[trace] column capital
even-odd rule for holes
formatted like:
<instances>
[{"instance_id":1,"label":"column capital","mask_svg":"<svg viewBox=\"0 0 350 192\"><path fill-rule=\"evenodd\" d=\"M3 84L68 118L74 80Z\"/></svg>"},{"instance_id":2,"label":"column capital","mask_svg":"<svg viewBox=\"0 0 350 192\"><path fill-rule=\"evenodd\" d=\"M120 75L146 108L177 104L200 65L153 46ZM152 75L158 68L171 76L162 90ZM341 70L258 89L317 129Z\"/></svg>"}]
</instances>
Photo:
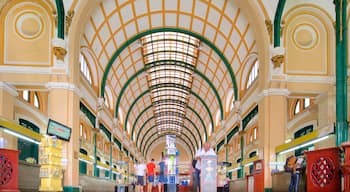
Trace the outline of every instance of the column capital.
<instances>
[{"instance_id":1,"label":"column capital","mask_svg":"<svg viewBox=\"0 0 350 192\"><path fill-rule=\"evenodd\" d=\"M54 38L52 41L53 51L55 56L56 56L58 66L59 65L63 65L64 63L64 59L67 53L66 46L66 41L63 39L58 38Z\"/></svg>"},{"instance_id":2,"label":"column capital","mask_svg":"<svg viewBox=\"0 0 350 192\"><path fill-rule=\"evenodd\" d=\"M11 95L15 97L19 96L18 95L16 88L11 85L8 84L4 82L0 82L0 89L3 89Z\"/></svg>"},{"instance_id":3,"label":"column capital","mask_svg":"<svg viewBox=\"0 0 350 192\"><path fill-rule=\"evenodd\" d=\"M104 106L105 108L104 102L104 98L100 97L99 97L97 101L97 111L99 111L103 110Z\"/></svg>"}]
</instances>

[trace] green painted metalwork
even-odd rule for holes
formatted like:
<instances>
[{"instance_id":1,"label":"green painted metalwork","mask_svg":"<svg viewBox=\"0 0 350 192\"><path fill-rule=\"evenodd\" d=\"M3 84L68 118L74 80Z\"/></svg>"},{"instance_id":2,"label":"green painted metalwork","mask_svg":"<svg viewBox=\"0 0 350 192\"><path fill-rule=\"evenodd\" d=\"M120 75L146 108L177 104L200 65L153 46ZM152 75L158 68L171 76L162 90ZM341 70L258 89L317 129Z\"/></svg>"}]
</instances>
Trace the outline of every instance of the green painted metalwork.
<instances>
[{"instance_id":1,"label":"green painted metalwork","mask_svg":"<svg viewBox=\"0 0 350 192\"><path fill-rule=\"evenodd\" d=\"M125 122L124 125L124 130L127 130L127 124L129 116L133 108L138 101L140 99L145 95L150 92L148 88L147 90L142 93L134 100L130 106L128 111L124 122Z\"/></svg>"},{"instance_id":2,"label":"green painted metalwork","mask_svg":"<svg viewBox=\"0 0 350 192\"><path fill-rule=\"evenodd\" d=\"M240 152L241 158L240 158L242 163L244 156L244 137L245 136L241 135L241 141L240 146L241 150ZM241 162L240 167L240 172L237 173L239 173L238 177L241 178L245 177L244 176L244 167Z\"/></svg>"},{"instance_id":3,"label":"green painted metalwork","mask_svg":"<svg viewBox=\"0 0 350 192\"><path fill-rule=\"evenodd\" d=\"M108 137L108 138L110 142L112 138L111 133L106 127L107 126L105 126L101 123L100 122L99 127L99 128L104 132L107 137Z\"/></svg>"},{"instance_id":4,"label":"green painted metalwork","mask_svg":"<svg viewBox=\"0 0 350 192\"><path fill-rule=\"evenodd\" d=\"M212 115L209 108L201 97L194 92L190 90L190 93L196 97L203 105L206 109L209 115L210 121L211 119L212 129L214 129L214 125ZM131 134L132 136L135 130L136 125L139 119L143 114L145 111L152 107L152 105L150 105L141 112L140 113L136 119L133 125ZM207 139L207 131L204 126L203 129L204 127L204 131L206 139Z\"/></svg>"},{"instance_id":5,"label":"green painted metalwork","mask_svg":"<svg viewBox=\"0 0 350 192\"><path fill-rule=\"evenodd\" d=\"M280 30L281 26L280 25L284 7L285 7L286 0L279 0L275 16L274 21L274 47L279 47L280 45L280 35L281 31Z\"/></svg>"},{"instance_id":6,"label":"green painted metalwork","mask_svg":"<svg viewBox=\"0 0 350 192\"><path fill-rule=\"evenodd\" d=\"M224 139L218 143L216 149L217 153L219 151L221 147L225 144L225 139Z\"/></svg>"},{"instance_id":7,"label":"green painted metalwork","mask_svg":"<svg viewBox=\"0 0 350 192\"><path fill-rule=\"evenodd\" d=\"M336 24L336 145L339 146L344 142L348 141L348 115L347 109L348 105L347 96L347 0L335 0Z\"/></svg>"},{"instance_id":8,"label":"green painted metalwork","mask_svg":"<svg viewBox=\"0 0 350 192\"><path fill-rule=\"evenodd\" d=\"M248 124L258 113L258 105L257 105L243 118L242 123L242 129L244 130Z\"/></svg>"},{"instance_id":9,"label":"green painted metalwork","mask_svg":"<svg viewBox=\"0 0 350 192\"><path fill-rule=\"evenodd\" d=\"M87 163L83 161L79 160L79 173L81 174L85 174L86 176L87 172ZM88 155L87 151L84 149L80 148L80 153L83 154Z\"/></svg>"},{"instance_id":10,"label":"green painted metalwork","mask_svg":"<svg viewBox=\"0 0 350 192\"><path fill-rule=\"evenodd\" d=\"M209 46L221 59L229 72L233 86L235 96L235 100L239 100L238 99L237 85L234 73L230 64L226 58L216 46L210 41L198 34L183 29L173 28L161 28L157 29L154 29L140 33L131 38L121 45L119 49L117 49L108 62L105 70L104 73L101 84L101 97L104 98L105 87L108 75L111 68L116 59L121 53L121 52L131 44L146 35L158 32L177 32L182 33L193 36ZM131 79L127 80L130 81ZM120 104L116 105L117 106ZM116 115L117 117L117 112Z\"/></svg>"},{"instance_id":11,"label":"green painted metalwork","mask_svg":"<svg viewBox=\"0 0 350 192\"><path fill-rule=\"evenodd\" d=\"M148 66L155 65L156 65L161 62L173 62L173 60L161 60L163 61L154 62L150 63L142 69L135 73L126 83L123 87L120 94L119 94L117 103L116 108L116 117L118 117L119 103L121 99L123 93L127 87L132 81L134 79L140 74L145 71L147 70ZM222 102L218 93L218 92L215 87L209 79L202 73L196 69L193 71L197 74L207 82L214 93L216 97L219 104L221 115L221 119L222 121L224 117L223 114L224 114ZM129 109L127 113L127 115L124 122L128 122L129 115L132 110L134 106L140 98L149 92L149 90L147 90L144 92L134 100ZM210 116L212 125L212 129L214 129L214 126L212 116L209 112ZM184 62L175 61L178 63L184 65L191 65ZM124 129L126 132L127 127L127 123L124 123ZM164 84L160 84L156 86L158 87L157 88L164 86ZM134 130L134 126L132 132L133 135ZM199 97L196 93L195 96L197 95ZM138 75L134 75L137 74L139 74ZM207 107L206 107L206 108L210 109Z\"/></svg>"},{"instance_id":12,"label":"green painted metalwork","mask_svg":"<svg viewBox=\"0 0 350 192\"><path fill-rule=\"evenodd\" d=\"M80 188L79 187L69 186L64 186L63 188L63 192L80 192Z\"/></svg>"},{"instance_id":13,"label":"green painted metalwork","mask_svg":"<svg viewBox=\"0 0 350 192\"><path fill-rule=\"evenodd\" d=\"M128 157L129 155L129 151L124 147L123 146L123 150Z\"/></svg>"},{"instance_id":14,"label":"green painted metalwork","mask_svg":"<svg viewBox=\"0 0 350 192\"><path fill-rule=\"evenodd\" d=\"M149 144L147 148L144 152L146 155L149 149L155 141L156 141L162 138L162 137L168 135L166 134L161 134L156 138ZM192 159L193 157L193 151L191 147L183 138L179 137L176 138L179 139L183 141L187 146L190 150L191 151Z\"/></svg>"},{"instance_id":15,"label":"green painted metalwork","mask_svg":"<svg viewBox=\"0 0 350 192\"><path fill-rule=\"evenodd\" d=\"M189 137L185 134L181 134L180 136L182 136L186 137L186 138L190 143L192 145L189 145L193 147L193 151L195 151L195 145L193 145L193 143ZM145 150L148 142L149 141L151 140L146 140L145 145L144 143L144 148L143 149ZM141 151L139 152L143 153L144 156L146 156L145 152L144 154L145 151ZM170 133L170 134L173 132L169 132L169 133L163 133L165 134L169 134ZM142 146L143 145L140 145L140 149Z\"/></svg>"},{"instance_id":16,"label":"green painted metalwork","mask_svg":"<svg viewBox=\"0 0 350 192\"><path fill-rule=\"evenodd\" d=\"M227 143L229 143L232 138L239 130L239 126L236 126L236 127L232 129L229 133L226 138L227 139Z\"/></svg>"},{"instance_id":17,"label":"green painted metalwork","mask_svg":"<svg viewBox=\"0 0 350 192\"><path fill-rule=\"evenodd\" d=\"M93 143L94 141L93 145L94 143L93 149L94 161L93 165L94 169L94 176L97 177L99 176L99 168L98 170L96 161L97 157L97 154L96 156L97 150L97 145L96 134L94 131L93 136Z\"/></svg>"},{"instance_id":18,"label":"green painted metalwork","mask_svg":"<svg viewBox=\"0 0 350 192\"><path fill-rule=\"evenodd\" d=\"M121 99L123 94L128 86L133 80L134 79L138 77L138 75L143 74L141 73L145 72L145 68L143 68L141 69L131 76L128 80L124 85L121 90L118 96L118 97L115 110L116 110L115 117L118 118L118 110ZM102 96L104 96L103 94Z\"/></svg>"},{"instance_id":19,"label":"green painted metalwork","mask_svg":"<svg viewBox=\"0 0 350 192\"><path fill-rule=\"evenodd\" d=\"M114 137L113 140L114 142L118 147L120 151L122 149L122 145L120 141L116 138Z\"/></svg>"},{"instance_id":20,"label":"green painted metalwork","mask_svg":"<svg viewBox=\"0 0 350 192\"><path fill-rule=\"evenodd\" d=\"M64 7L63 0L56 0L57 17L58 21L57 22L57 34L58 38L64 39L64 33L65 29L64 31L65 23L65 12Z\"/></svg>"},{"instance_id":21,"label":"green painted metalwork","mask_svg":"<svg viewBox=\"0 0 350 192\"><path fill-rule=\"evenodd\" d=\"M142 111L141 111L135 120L135 121L132 128L131 135L135 134L134 133L135 128L138 121L141 117L147 110L152 108L152 105L150 105L147 107ZM130 138L133 139L133 137Z\"/></svg>"},{"instance_id":22,"label":"green painted metalwork","mask_svg":"<svg viewBox=\"0 0 350 192\"><path fill-rule=\"evenodd\" d=\"M149 132L153 129L157 127L157 125L154 125L148 129L145 133L141 139L140 145L140 149L141 149L143 145L142 145L144 140ZM196 143L196 146L199 147L198 144L198 143L195 136L194 135L185 125L184 127L186 131L187 129L188 133L190 133L193 138L193 139ZM191 142L192 146L194 146L191 140L192 139L190 139L187 137L190 142ZM186 133L185 135L187 136ZM142 152L141 150L140 152Z\"/></svg>"},{"instance_id":23,"label":"green painted metalwork","mask_svg":"<svg viewBox=\"0 0 350 192\"><path fill-rule=\"evenodd\" d=\"M80 111L82 111L87 117L93 126L97 125L96 124L96 116L84 105L81 101L80 103Z\"/></svg>"},{"instance_id":24,"label":"green painted metalwork","mask_svg":"<svg viewBox=\"0 0 350 192\"><path fill-rule=\"evenodd\" d=\"M142 132L142 130L146 125L149 121L155 118L153 115L151 118L147 119L143 125L141 127L138 133L137 138L136 140L138 141L140 133ZM196 130L198 135L200 139L201 144L202 144L202 140L199 130L191 120L187 118L184 119L188 121L189 121L195 129ZM140 148L142 147L143 139L143 137L140 144ZM195 137L192 132L190 133L193 135L194 139ZM136 141L136 146L138 147L137 143ZM197 144L198 146L198 143Z\"/></svg>"}]
</instances>

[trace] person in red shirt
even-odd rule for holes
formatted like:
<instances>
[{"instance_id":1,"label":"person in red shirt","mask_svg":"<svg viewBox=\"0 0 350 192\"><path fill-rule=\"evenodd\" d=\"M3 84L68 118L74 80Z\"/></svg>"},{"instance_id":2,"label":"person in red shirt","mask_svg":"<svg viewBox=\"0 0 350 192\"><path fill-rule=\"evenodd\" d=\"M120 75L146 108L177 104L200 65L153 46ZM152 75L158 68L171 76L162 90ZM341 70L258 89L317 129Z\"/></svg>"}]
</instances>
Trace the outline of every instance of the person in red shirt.
<instances>
[{"instance_id":1,"label":"person in red shirt","mask_svg":"<svg viewBox=\"0 0 350 192\"><path fill-rule=\"evenodd\" d=\"M154 159L152 157L151 162L147 163L147 168L148 182L148 186L147 190L148 192L152 192L152 186L154 181L155 169L156 165L155 167Z\"/></svg>"}]
</instances>

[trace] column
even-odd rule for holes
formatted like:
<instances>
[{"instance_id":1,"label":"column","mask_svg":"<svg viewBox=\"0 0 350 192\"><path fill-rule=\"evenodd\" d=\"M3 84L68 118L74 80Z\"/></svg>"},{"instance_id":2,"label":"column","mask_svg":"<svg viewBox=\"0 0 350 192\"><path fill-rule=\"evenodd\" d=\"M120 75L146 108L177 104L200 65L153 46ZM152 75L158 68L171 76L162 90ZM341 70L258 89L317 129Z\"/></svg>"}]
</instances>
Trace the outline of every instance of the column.
<instances>
[{"instance_id":1,"label":"column","mask_svg":"<svg viewBox=\"0 0 350 192\"><path fill-rule=\"evenodd\" d=\"M61 123L71 128L72 130L70 141L68 142L63 141L63 158L67 160L66 165L64 165L64 191L79 191L78 184L79 186L79 161L78 159L79 153L79 104L80 98L78 94L79 92L75 85L73 84L61 82L49 82L47 86L49 90L48 99L48 116L52 119Z\"/></svg>"},{"instance_id":2,"label":"column","mask_svg":"<svg viewBox=\"0 0 350 192\"><path fill-rule=\"evenodd\" d=\"M239 132L240 142L240 158L241 156L240 169L242 171L238 172L241 174L237 175L238 178L244 178L244 165L243 167L242 163L244 159L244 139L245 131L241 131Z\"/></svg>"},{"instance_id":3,"label":"column","mask_svg":"<svg viewBox=\"0 0 350 192\"><path fill-rule=\"evenodd\" d=\"M347 97L347 24L348 26L347 19L347 0L334 0L335 5L336 19L336 145L339 146L344 142L348 141L348 137L349 132L348 127L348 113L347 108L348 104Z\"/></svg>"},{"instance_id":4,"label":"column","mask_svg":"<svg viewBox=\"0 0 350 192\"><path fill-rule=\"evenodd\" d=\"M0 82L0 116L2 116L6 118L6 119L13 120L14 118L14 104L15 100L18 95L18 94L15 88L3 82ZM17 137L7 134L1 131L0 132L0 139L4 141L1 141L4 146L4 148L17 150Z\"/></svg>"},{"instance_id":5,"label":"column","mask_svg":"<svg viewBox=\"0 0 350 192\"><path fill-rule=\"evenodd\" d=\"M259 102L259 144L258 148L262 150L262 154L258 154L264 159L264 168L265 172L264 177L264 183L265 191L272 189L272 180L271 175L270 162L275 162L276 160L275 147L284 143L286 128L287 106L287 99L288 91L284 89L269 89L263 91L263 95L261 100Z\"/></svg>"}]
</instances>

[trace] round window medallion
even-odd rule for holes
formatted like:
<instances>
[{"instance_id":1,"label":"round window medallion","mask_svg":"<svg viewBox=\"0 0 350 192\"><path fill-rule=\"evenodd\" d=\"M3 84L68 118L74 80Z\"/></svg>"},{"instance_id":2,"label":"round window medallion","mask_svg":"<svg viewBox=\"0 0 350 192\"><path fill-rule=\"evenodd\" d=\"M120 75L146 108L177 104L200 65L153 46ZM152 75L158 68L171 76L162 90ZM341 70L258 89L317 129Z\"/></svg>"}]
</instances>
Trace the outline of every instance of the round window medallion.
<instances>
[{"instance_id":1,"label":"round window medallion","mask_svg":"<svg viewBox=\"0 0 350 192\"><path fill-rule=\"evenodd\" d=\"M43 23L41 17L35 13L27 12L25 13L19 14L16 19L16 22L15 29L18 35L25 39L34 39L40 36L43 30Z\"/></svg>"},{"instance_id":2,"label":"round window medallion","mask_svg":"<svg viewBox=\"0 0 350 192\"><path fill-rule=\"evenodd\" d=\"M318 41L318 35L316 31L313 27L309 25L304 24L299 26L294 30L293 37L293 39L296 46L302 49L311 49L315 47Z\"/></svg>"}]
</instances>

